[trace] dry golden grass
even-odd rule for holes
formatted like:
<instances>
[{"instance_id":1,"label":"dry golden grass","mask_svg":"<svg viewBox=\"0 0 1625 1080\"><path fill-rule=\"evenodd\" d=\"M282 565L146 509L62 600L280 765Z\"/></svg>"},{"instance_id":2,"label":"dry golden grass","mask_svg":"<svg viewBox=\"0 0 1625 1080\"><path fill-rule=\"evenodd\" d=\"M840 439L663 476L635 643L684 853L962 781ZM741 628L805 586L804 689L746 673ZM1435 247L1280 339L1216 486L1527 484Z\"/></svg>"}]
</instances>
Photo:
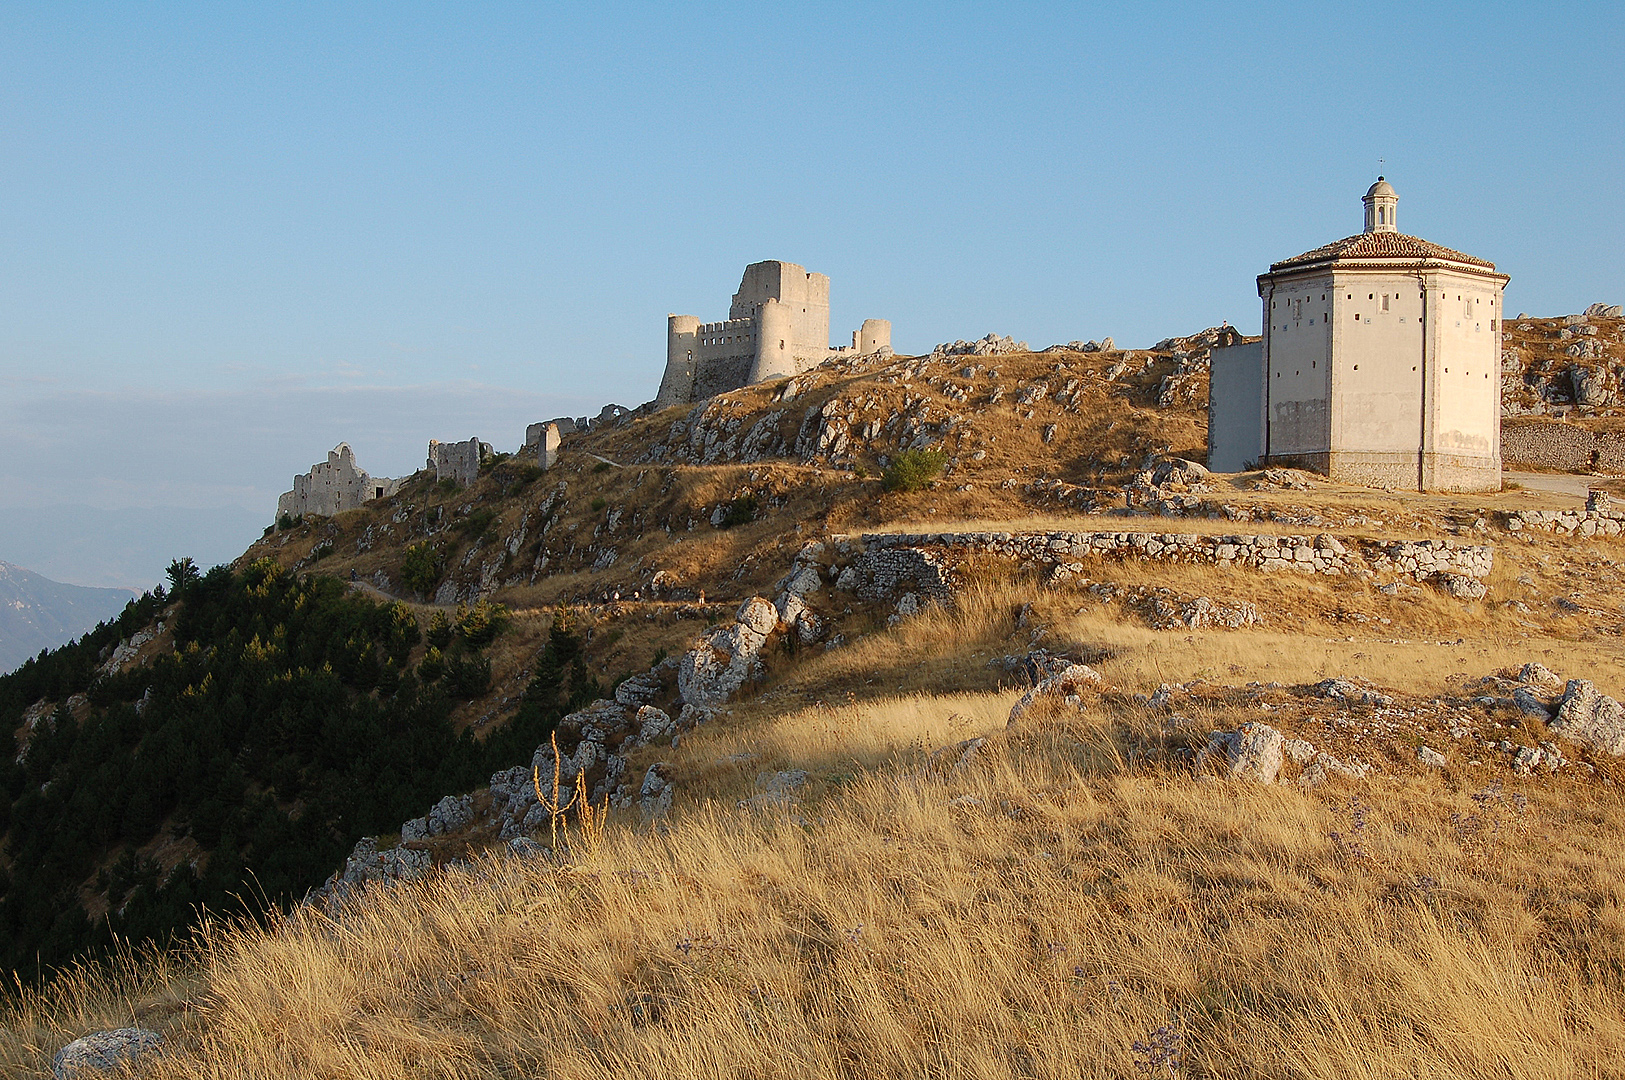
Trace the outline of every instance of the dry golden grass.
<instances>
[{"instance_id":1,"label":"dry golden grass","mask_svg":"<svg viewBox=\"0 0 1625 1080\"><path fill-rule=\"evenodd\" d=\"M1575 787L1482 793L1456 789L1442 776L1315 793L1205 783L1162 764L1124 765L1138 734L1101 715L1044 720L993 741L963 770L931 768L917 755L855 776L834 793L785 813L686 803L664 833L612 828L598 856L573 867L495 859L367 896L333 919L305 912L266 930L213 927L200 943L188 1011L168 1028L170 1051L150 1077L879 1077L1134 1076L1163 1049L1181 1053L1180 1077L1549 1077L1616 1075L1625 1053L1625 860L1616 843L1620 806L1615 793ZM13 1039L8 1066L38 1076L49 1043L32 1053ZM8 1028L51 1007L32 994L11 1006ZM77 1021L100 1026L113 1011L90 1008Z\"/></svg>"}]
</instances>

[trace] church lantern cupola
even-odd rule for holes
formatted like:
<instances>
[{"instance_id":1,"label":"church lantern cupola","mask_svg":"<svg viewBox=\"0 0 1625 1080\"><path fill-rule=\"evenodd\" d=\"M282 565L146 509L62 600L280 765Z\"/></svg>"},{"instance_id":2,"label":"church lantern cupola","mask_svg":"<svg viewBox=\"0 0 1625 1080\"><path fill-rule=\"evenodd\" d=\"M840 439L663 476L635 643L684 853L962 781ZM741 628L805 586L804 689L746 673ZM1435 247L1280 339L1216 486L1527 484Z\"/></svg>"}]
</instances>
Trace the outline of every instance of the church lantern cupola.
<instances>
[{"instance_id":1,"label":"church lantern cupola","mask_svg":"<svg viewBox=\"0 0 1625 1080\"><path fill-rule=\"evenodd\" d=\"M1363 199L1365 210L1364 233L1397 232L1396 215L1398 197L1393 188L1383 177L1379 176L1377 182L1372 185Z\"/></svg>"}]
</instances>

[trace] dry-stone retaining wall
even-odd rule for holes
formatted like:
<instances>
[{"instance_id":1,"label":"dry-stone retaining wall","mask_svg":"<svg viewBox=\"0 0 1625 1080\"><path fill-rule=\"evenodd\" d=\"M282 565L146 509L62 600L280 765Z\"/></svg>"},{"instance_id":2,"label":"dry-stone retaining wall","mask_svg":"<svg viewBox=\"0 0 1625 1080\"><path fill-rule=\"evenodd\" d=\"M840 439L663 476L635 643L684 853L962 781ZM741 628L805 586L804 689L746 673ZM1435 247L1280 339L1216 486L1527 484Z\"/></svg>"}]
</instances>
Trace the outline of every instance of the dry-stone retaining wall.
<instances>
[{"instance_id":1,"label":"dry-stone retaining wall","mask_svg":"<svg viewBox=\"0 0 1625 1080\"><path fill-rule=\"evenodd\" d=\"M1403 574L1422 582L1442 574L1483 580L1493 569L1493 550L1490 546L1458 544L1450 540L1391 541L1327 535L1214 535L1187 533L1045 531L1024 533L989 532L918 534L866 534L838 545L851 559L838 573L837 585L867 599L878 599L909 590L943 600L953 593L951 566L954 555L987 554L1058 566L1080 558L1134 558L1165 562L1244 566L1267 571L1284 570L1335 575Z\"/></svg>"},{"instance_id":2,"label":"dry-stone retaining wall","mask_svg":"<svg viewBox=\"0 0 1625 1080\"><path fill-rule=\"evenodd\" d=\"M1507 466L1543 467L1575 471L1625 472L1625 432L1595 432L1569 424L1544 421L1517 422L1504 423L1502 429L1502 459Z\"/></svg>"},{"instance_id":3,"label":"dry-stone retaining wall","mask_svg":"<svg viewBox=\"0 0 1625 1080\"><path fill-rule=\"evenodd\" d=\"M1625 505L1600 492L1592 492L1584 510L1525 510L1508 512L1504 516L1505 527L1514 532L1528 528L1568 535L1595 536L1625 536Z\"/></svg>"}]
</instances>

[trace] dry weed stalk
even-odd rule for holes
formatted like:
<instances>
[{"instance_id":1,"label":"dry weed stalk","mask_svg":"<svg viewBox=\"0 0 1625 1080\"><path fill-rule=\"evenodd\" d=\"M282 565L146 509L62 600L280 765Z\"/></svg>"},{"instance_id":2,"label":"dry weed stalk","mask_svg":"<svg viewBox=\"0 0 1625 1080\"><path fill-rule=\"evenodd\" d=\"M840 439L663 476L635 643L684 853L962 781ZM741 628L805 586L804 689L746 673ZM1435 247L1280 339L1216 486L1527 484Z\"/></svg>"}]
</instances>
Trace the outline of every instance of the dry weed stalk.
<instances>
[{"instance_id":1,"label":"dry weed stalk","mask_svg":"<svg viewBox=\"0 0 1625 1080\"><path fill-rule=\"evenodd\" d=\"M561 780L561 763L556 730L550 736L553 761L553 774L550 795L544 793L539 780L539 766L533 764L533 784L538 802L549 812L551 846L554 853L559 850L559 829L566 812L577 803L582 793L579 784L571 790L569 798L560 804Z\"/></svg>"}]
</instances>

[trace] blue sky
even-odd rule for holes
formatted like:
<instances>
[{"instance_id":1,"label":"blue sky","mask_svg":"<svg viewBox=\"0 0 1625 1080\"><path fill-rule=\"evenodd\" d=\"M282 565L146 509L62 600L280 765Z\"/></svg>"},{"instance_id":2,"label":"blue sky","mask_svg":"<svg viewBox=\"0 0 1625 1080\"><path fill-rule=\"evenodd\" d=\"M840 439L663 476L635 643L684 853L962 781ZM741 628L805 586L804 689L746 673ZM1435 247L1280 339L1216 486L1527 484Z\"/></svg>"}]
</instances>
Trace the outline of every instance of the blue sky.
<instances>
[{"instance_id":1,"label":"blue sky","mask_svg":"<svg viewBox=\"0 0 1625 1080\"><path fill-rule=\"evenodd\" d=\"M410 472L429 438L480 438L511 448L530 420L647 400L658 386L667 311L721 318L745 262L782 257L833 277L832 330L838 341L865 317L890 317L900 351L997 331L1042 344L1107 335L1135 346L1226 320L1256 330L1255 275L1269 263L1360 229L1360 194L1381 170L1399 189L1401 229L1494 260L1512 276L1508 309L1553 314L1625 299L1624 6L1472 4L426 5L0 4L0 512L69 503L99 508L228 506L270 516L277 492L342 438L376 474Z\"/></svg>"}]
</instances>

